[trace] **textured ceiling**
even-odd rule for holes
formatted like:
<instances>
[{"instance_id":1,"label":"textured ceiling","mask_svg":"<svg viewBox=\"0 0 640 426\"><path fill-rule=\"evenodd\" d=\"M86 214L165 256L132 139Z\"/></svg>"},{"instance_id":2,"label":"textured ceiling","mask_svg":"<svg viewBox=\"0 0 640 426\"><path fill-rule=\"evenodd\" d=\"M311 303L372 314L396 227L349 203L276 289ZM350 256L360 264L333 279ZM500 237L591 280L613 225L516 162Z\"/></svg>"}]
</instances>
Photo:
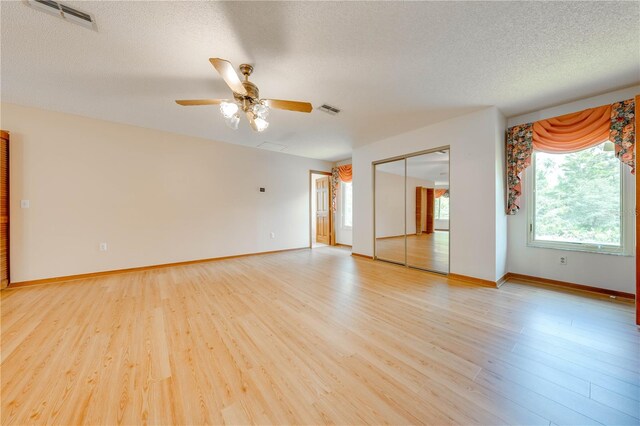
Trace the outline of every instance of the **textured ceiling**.
<instances>
[{"instance_id":1,"label":"textured ceiling","mask_svg":"<svg viewBox=\"0 0 640 426\"><path fill-rule=\"evenodd\" d=\"M385 173L389 173L404 176L406 171L406 176L424 180L434 181L436 185L444 186L449 184L449 151L434 152L407 158L406 169L404 160L400 160L376 165L376 170Z\"/></svg>"},{"instance_id":2,"label":"textured ceiling","mask_svg":"<svg viewBox=\"0 0 640 426\"><path fill-rule=\"evenodd\" d=\"M317 2L66 2L97 17L98 33L76 26L26 6L24 2L0 2L1 23L1 100L7 102L45 108L255 147L265 141L286 145L286 153L331 160L350 157L351 148L494 104L508 117L640 82L640 7L638 2ZM270 116L271 127L262 134L251 133L244 118L238 131L227 129L216 107L179 107L173 99L229 97L229 91L208 61L209 56L226 58L236 65L246 62L256 65L252 80L260 87L262 97L311 101L315 107L327 102L344 110L338 117L315 111L311 114L275 111Z\"/></svg>"}]
</instances>

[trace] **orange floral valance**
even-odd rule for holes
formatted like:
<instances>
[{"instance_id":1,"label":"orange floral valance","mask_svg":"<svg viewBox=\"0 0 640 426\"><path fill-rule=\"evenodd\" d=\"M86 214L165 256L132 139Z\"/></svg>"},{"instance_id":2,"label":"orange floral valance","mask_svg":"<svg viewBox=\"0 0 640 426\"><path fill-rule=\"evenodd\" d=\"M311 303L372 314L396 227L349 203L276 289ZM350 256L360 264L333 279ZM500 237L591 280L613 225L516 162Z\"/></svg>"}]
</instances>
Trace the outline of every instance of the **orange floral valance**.
<instances>
[{"instance_id":1,"label":"orange floral valance","mask_svg":"<svg viewBox=\"0 0 640 426\"><path fill-rule=\"evenodd\" d=\"M338 174L341 181L348 183L352 181L352 166L353 165L349 164L347 165L339 166L337 167L338 171Z\"/></svg>"},{"instance_id":2,"label":"orange floral valance","mask_svg":"<svg viewBox=\"0 0 640 426\"><path fill-rule=\"evenodd\" d=\"M439 198L446 194L448 190L446 189L436 189L434 190L435 198Z\"/></svg>"},{"instance_id":3,"label":"orange floral valance","mask_svg":"<svg viewBox=\"0 0 640 426\"><path fill-rule=\"evenodd\" d=\"M598 145L608 140L611 126L611 104L590 109L545 120L541 120L533 123L533 146L535 150L551 153L565 153L578 151Z\"/></svg>"},{"instance_id":4,"label":"orange floral valance","mask_svg":"<svg viewBox=\"0 0 640 426\"><path fill-rule=\"evenodd\" d=\"M568 153L583 150L610 140L614 145L616 157L631 168L631 172L635 173L635 118L637 105L633 99L548 119L507 128L507 144L506 148L508 197L507 204L507 214L515 214L519 209L519 198L521 194L521 173L529 166L533 150L552 153Z\"/></svg>"}]
</instances>

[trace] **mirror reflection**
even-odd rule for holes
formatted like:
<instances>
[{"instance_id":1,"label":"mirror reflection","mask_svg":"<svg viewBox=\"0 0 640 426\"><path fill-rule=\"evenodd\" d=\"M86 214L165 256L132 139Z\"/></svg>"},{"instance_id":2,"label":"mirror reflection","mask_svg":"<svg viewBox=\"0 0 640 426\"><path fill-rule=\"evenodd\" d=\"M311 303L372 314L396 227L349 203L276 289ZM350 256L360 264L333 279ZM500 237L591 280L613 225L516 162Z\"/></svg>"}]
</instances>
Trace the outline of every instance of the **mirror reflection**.
<instances>
[{"instance_id":1,"label":"mirror reflection","mask_svg":"<svg viewBox=\"0 0 640 426\"><path fill-rule=\"evenodd\" d=\"M413 267L438 272L449 273L449 149L437 151L408 157L404 159L375 165L375 236L376 258Z\"/></svg>"},{"instance_id":2,"label":"mirror reflection","mask_svg":"<svg viewBox=\"0 0 640 426\"><path fill-rule=\"evenodd\" d=\"M446 273L449 271L449 158L448 151L445 150L407 158L407 207L413 214L413 222L407 231L407 265L413 267Z\"/></svg>"},{"instance_id":3,"label":"mirror reflection","mask_svg":"<svg viewBox=\"0 0 640 426\"><path fill-rule=\"evenodd\" d=\"M375 218L376 254L377 258L405 265L405 200L404 196L405 180L405 159L376 165L375 170Z\"/></svg>"}]
</instances>

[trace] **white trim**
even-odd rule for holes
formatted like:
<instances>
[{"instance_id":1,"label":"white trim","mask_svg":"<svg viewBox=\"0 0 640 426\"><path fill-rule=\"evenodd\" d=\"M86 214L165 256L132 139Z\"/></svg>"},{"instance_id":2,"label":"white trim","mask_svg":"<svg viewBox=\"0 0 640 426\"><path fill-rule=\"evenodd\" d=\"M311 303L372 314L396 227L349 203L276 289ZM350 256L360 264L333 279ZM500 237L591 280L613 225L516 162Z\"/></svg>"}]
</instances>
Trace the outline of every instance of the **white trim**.
<instances>
[{"instance_id":1,"label":"white trim","mask_svg":"<svg viewBox=\"0 0 640 426\"><path fill-rule=\"evenodd\" d=\"M527 206L527 219L526 223L527 243L528 247L553 249L570 251L589 252L599 254L630 256L634 256L634 244L633 225L634 221L633 200L633 178L627 166L620 162L621 206L621 227L620 246L603 245L562 241L534 240L535 230L534 212L535 206L535 151L530 166L524 172L522 178L526 181L524 186Z\"/></svg>"}]
</instances>

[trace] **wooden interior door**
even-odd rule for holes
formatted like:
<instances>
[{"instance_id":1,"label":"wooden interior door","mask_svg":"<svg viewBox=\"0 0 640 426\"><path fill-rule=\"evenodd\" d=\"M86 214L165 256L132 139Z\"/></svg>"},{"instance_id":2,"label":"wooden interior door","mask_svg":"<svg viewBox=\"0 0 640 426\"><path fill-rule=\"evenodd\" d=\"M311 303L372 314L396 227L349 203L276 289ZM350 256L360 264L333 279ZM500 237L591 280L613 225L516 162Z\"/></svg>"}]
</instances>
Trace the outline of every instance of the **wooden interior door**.
<instances>
[{"instance_id":1,"label":"wooden interior door","mask_svg":"<svg viewBox=\"0 0 640 426\"><path fill-rule=\"evenodd\" d=\"M435 192L434 188L426 188L426 226L425 233L430 234L434 232L434 227L435 205Z\"/></svg>"},{"instance_id":2,"label":"wooden interior door","mask_svg":"<svg viewBox=\"0 0 640 426\"><path fill-rule=\"evenodd\" d=\"M5 289L9 282L9 134L4 131L0 131L0 288Z\"/></svg>"},{"instance_id":3,"label":"wooden interior door","mask_svg":"<svg viewBox=\"0 0 640 426\"><path fill-rule=\"evenodd\" d=\"M330 217L329 194L330 176L324 177L316 180L316 229L316 242L326 244L330 244Z\"/></svg>"},{"instance_id":4,"label":"wooden interior door","mask_svg":"<svg viewBox=\"0 0 640 426\"><path fill-rule=\"evenodd\" d=\"M423 196L423 189L421 186L417 186L415 191L416 203L415 222L416 220L416 235L420 235L423 231L423 213L425 209L422 204L425 204L426 200Z\"/></svg>"},{"instance_id":5,"label":"wooden interior door","mask_svg":"<svg viewBox=\"0 0 640 426\"><path fill-rule=\"evenodd\" d=\"M424 231L426 234L428 228L427 223L427 197L428 195L427 188L418 186L416 189L416 235L421 235Z\"/></svg>"}]
</instances>

